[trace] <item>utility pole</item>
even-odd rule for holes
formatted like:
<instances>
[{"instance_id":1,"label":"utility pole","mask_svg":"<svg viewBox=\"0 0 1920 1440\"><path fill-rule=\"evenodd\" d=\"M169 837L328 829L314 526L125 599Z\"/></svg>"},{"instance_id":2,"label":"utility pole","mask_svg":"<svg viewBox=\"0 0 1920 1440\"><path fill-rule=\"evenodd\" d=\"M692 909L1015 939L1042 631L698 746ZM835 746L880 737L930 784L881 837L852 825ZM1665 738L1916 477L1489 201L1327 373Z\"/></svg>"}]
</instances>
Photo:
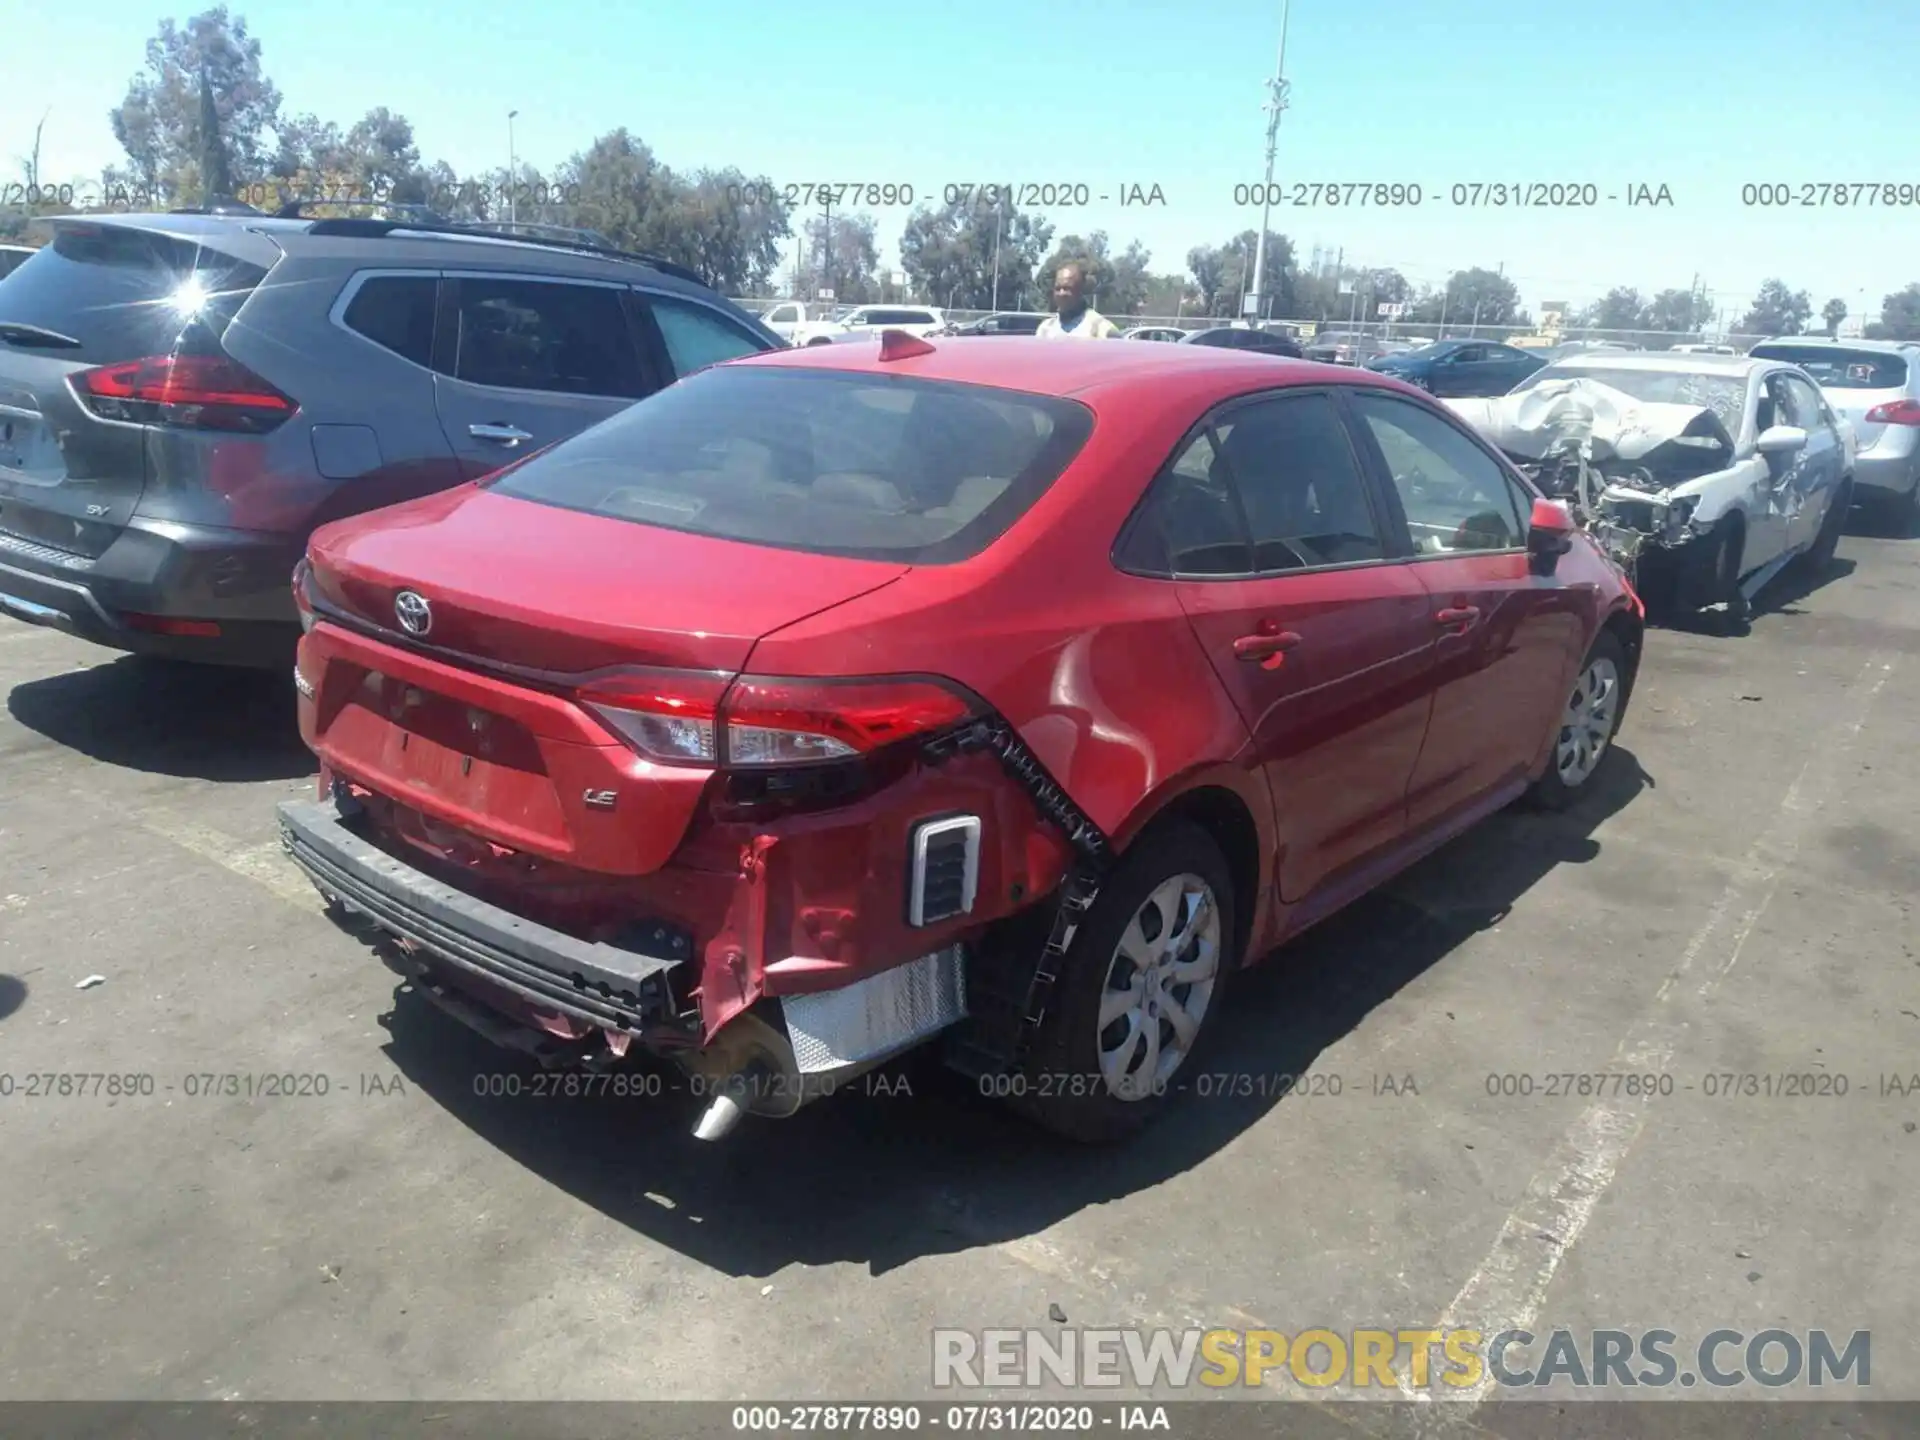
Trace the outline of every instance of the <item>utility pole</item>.
<instances>
[{"instance_id":1,"label":"utility pole","mask_svg":"<svg viewBox=\"0 0 1920 1440\"><path fill-rule=\"evenodd\" d=\"M517 159L515 154L513 120L518 116L517 108L508 112L507 121L509 148L509 162L507 178L508 192L509 224L515 223L517 216L514 187L516 177Z\"/></svg>"},{"instance_id":2,"label":"utility pole","mask_svg":"<svg viewBox=\"0 0 1920 1440\"><path fill-rule=\"evenodd\" d=\"M817 290L832 288L830 282L830 273L832 238L831 223L831 191L825 191L823 186L823 217L820 280ZM833 299L837 303L837 293Z\"/></svg>"},{"instance_id":3,"label":"utility pole","mask_svg":"<svg viewBox=\"0 0 1920 1440\"><path fill-rule=\"evenodd\" d=\"M1269 116L1266 137L1264 182L1262 192L1262 220L1254 258L1253 291L1256 297L1255 316L1259 314L1259 299L1264 283L1265 252L1270 213L1278 131L1282 114L1288 103L1288 84L1284 77L1284 61L1290 13L1290 0L1283 0L1282 28L1275 74L1267 84L1269 98L1264 108Z\"/></svg>"},{"instance_id":4,"label":"utility pole","mask_svg":"<svg viewBox=\"0 0 1920 1440\"><path fill-rule=\"evenodd\" d=\"M996 191L996 232L993 259L992 292L990 307L993 311L998 311L998 289L1000 277L1000 257L1002 233L1004 228L1004 195Z\"/></svg>"}]
</instances>

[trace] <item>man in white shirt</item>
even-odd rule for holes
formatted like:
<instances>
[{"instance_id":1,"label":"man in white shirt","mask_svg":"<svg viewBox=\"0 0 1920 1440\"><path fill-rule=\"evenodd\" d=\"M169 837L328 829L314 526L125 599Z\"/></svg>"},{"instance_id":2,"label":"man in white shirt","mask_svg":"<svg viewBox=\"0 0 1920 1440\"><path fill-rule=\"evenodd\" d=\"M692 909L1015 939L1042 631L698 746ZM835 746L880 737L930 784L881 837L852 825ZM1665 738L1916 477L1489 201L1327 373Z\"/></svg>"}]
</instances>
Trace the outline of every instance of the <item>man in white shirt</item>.
<instances>
[{"instance_id":1,"label":"man in white shirt","mask_svg":"<svg viewBox=\"0 0 1920 1440\"><path fill-rule=\"evenodd\" d=\"M1091 308L1085 297L1085 275L1080 265L1070 262L1057 268L1052 292L1057 314L1044 320L1035 332L1038 339L1112 339L1120 334L1119 327Z\"/></svg>"}]
</instances>

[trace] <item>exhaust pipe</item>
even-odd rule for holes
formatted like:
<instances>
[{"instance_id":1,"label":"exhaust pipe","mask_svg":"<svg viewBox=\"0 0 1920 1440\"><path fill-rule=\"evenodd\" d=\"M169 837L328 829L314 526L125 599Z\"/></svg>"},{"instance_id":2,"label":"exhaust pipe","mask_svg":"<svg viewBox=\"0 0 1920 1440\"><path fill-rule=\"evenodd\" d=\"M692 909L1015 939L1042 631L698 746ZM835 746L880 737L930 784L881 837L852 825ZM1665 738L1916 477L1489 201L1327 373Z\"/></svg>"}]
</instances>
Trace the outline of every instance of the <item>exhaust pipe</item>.
<instances>
[{"instance_id":1,"label":"exhaust pipe","mask_svg":"<svg viewBox=\"0 0 1920 1440\"><path fill-rule=\"evenodd\" d=\"M747 1012L729 1023L708 1046L681 1061L703 1093L713 1097L695 1124L693 1135L700 1140L719 1140L732 1132L747 1113L783 1119L797 1111L810 1090L799 1070L787 1035L758 1016Z\"/></svg>"},{"instance_id":2,"label":"exhaust pipe","mask_svg":"<svg viewBox=\"0 0 1920 1440\"><path fill-rule=\"evenodd\" d=\"M706 1141L718 1141L730 1133L737 1125L746 1111L732 1096L723 1094L715 1098L702 1114L693 1131L695 1139Z\"/></svg>"}]
</instances>

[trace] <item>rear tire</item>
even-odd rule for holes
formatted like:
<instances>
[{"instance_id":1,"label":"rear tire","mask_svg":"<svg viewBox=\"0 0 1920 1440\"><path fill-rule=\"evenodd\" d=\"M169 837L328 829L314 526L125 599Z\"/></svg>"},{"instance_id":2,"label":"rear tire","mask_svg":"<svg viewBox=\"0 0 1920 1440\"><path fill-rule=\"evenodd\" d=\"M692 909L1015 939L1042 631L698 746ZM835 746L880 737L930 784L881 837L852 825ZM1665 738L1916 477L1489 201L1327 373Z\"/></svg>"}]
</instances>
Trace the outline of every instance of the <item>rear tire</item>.
<instances>
[{"instance_id":1,"label":"rear tire","mask_svg":"<svg viewBox=\"0 0 1920 1440\"><path fill-rule=\"evenodd\" d=\"M1883 521L1893 538L1907 539L1913 537L1916 521L1920 521L1920 476L1917 476L1914 486L1885 504L1882 511Z\"/></svg>"},{"instance_id":2,"label":"rear tire","mask_svg":"<svg viewBox=\"0 0 1920 1440\"><path fill-rule=\"evenodd\" d=\"M1555 811L1566 810L1590 791L1612 748L1629 694L1629 664L1622 644L1610 631L1602 631L1582 662L1560 718L1546 772L1529 790L1529 799L1540 808Z\"/></svg>"},{"instance_id":3,"label":"rear tire","mask_svg":"<svg viewBox=\"0 0 1920 1440\"><path fill-rule=\"evenodd\" d=\"M1016 1105L1045 1128L1080 1143L1101 1144L1122 1140L1147 1127L1194 1072L1193 1055L1209 1038L1227 980L1238 964L1237 913L1231 873L1217 843L1201 827L1177 819L1144 834L1107 879L1065 957L1030 1060L1019 1079Z\"/></svg>"}]
</instances>

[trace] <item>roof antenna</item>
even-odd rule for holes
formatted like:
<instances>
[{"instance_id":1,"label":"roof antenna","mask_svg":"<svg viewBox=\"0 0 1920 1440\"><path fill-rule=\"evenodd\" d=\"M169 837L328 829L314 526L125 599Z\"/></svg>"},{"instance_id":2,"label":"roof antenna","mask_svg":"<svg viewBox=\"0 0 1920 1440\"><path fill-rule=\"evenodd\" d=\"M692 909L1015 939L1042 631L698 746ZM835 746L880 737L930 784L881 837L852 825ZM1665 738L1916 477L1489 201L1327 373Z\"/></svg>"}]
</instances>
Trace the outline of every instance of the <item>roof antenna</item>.
<instances>
[{"instance_id":1,"label":"roof antenna","mask_svg":"<svg viewBox=\"0 0 1920 1440\"><path fill-rule=\"evenodd\" d=\"M881 332L879 359L884 362L937 353L936 347L926 340L899 329L886 329Z\"/></svg>"}]
</instances>

